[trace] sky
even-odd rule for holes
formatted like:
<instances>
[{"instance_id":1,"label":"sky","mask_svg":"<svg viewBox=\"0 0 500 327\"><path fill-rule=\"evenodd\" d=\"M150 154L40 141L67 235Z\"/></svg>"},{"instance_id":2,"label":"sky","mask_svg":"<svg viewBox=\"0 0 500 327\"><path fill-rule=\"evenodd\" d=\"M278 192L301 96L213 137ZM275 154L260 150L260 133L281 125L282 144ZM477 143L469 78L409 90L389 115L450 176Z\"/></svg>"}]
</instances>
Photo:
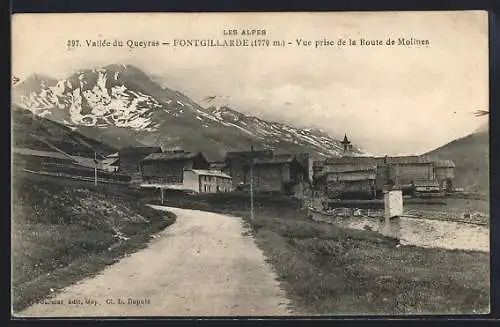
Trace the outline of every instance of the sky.
<instances>
[{"instance_id":1,"label":"sky","mask_svg":"<svg viewBox=\"0 0 500 327\"><path fill-rule=\"evenodd\" d=\"M342 137L346 133L354 144L373 154L382 155L419 154L433 149L472 132L485 122L486 117L478 118L472 114L477 110L488 110L488 25L486 12L470 12L284 13L221 13L63 14L15 14L12 23L12 74L21 79L36 73L62 78L80 69L94 68L113 63L127 63L139 67L164 86L184 93L203 106L209 106L202 100L207 96L219 96L212 104L225 105L242 112L303 127L320 128L334 137ZM161 46L148 48L87 47L85 40L155 40L171 42L175 39L251 39L285 40L293 43L284 47L255 48L251 47L223 48ZM413 46L337 46L315 47L316 41L361 40L396 40L401 37L428 40L429 45ZM266 30L266 36L226 36L223 31L253 29ZM83 47L68 49L67 40L80 40ZM311 46L295 45L298 39L312 41Z\"/></svg>"}]
</instances>

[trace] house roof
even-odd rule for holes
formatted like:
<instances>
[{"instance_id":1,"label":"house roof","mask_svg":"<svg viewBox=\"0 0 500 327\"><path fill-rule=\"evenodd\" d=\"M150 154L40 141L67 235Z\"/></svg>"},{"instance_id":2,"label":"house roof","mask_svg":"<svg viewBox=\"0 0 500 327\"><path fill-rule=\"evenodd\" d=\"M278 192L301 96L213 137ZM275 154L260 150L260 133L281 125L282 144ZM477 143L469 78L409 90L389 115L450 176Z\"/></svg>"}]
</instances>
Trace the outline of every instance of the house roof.
<instances>
[{"instance_id":1,"label":"house roof","mask_svg":"<svg viewBox=\"0 0 500 327\"><path fill-rule=\"evenodd\" d=\"M416 187L439 187L439 182L436 180L415 180L414 182L413 180L413 185Z\"/></svg>"},{"instance_id":2,"label":"house roof","mask_svg":"<svg viewBox=\"0 0 500 327\"><path fill-rule=\"evenodd\" d=\"M249 151L230 151L226 153L226 159L241 158L249 158L252 153L255 157L266 156L273 156L273 154L272 150L254 150L253 152Z\"/></svg>"},{"instance_id":3,"label":"house roof","mask_svg":"<svg viewBox=\"0 0 500 327\"><path fill-rule=\"evenodd\" d=\"M360 156L347 156L343 157L339 157L331 158L326 159L326 165L345 164L363 163L368 164L382 164L386 162L390 164L425 164L432 163L432 160L425 156L402 156L382 157Z\"/></svg>"},{"instance_id":4,"label":"house roof","mask_svg":"<svg viewBox=\"0 0 500 327\"><path fill-rule=\"evenodd\" d=\"M140 184L141 189L142 188L155 188L173 190L187 192L193 192L193 190L185 187L184 185L174 184L167 184L149 183L144 183Z\"/></svg>"},{"instance_id":5,"label":"house roof","mask_svg":"<svg viewBox=\"0 0 500 327\"><path fill-rule=\"evenodd\" d=\"M375 164L382 161L383 163L383 157L381 161L381 159L375 157L359 156L348 156L344 157L334 157L326 159L325 162L326 165L345 164L357 163L364 164Z\"/></svg>"},{"instance_id":6,"label":"house roof","mask_svg":"<svg viewBox=\"0 0 500 327\"><path fill-rule=\"evenodd\" d=\"M328 173L345 173L364 172L368 171L372 172L375 172L377 168L378 167L374 164L366 164L363 163L359 164L354 164L349 166L335 165L327 166L325 170Z\"/></svg>"},{"instance_id":7,"label":"house roof","mask_svg":"<svg viewBox=\"0 0 500 327\"><path fill-rule=\"evenodd\" d=\"M224 162L209 162L209 166L213 168L224 168L226 165L226 163Z\"/></svg>"},{"instance_id":8,"label":"house roof","mask_svg":"<svg viewBox=\"0 0 500 327\"><path fill-rule=\"evenodd\" d=\"M141 146L137 147L129 147L119 150L119 155L148 155L152 153L158 153L162 152L162 151L161 147Z\"/></svg>"},{"instance_id":9,"label":"house roof","mask_svg":"<svg viewBox=\"0 0 500 327\"><path fill-rule=\"evenodd\" d=\"M79 156L73 156L73 157L78 164L85 167L90 168L95 168L96 164L94 158L85 157ZM107 170L111 168L109 167L118 161L119 161L119 158L109 158L105 159L98 159L97 162L97 168L101 170Z\"/></svg>"},{"instance_id":10,"label":"house roof","mask_svg":"<svg viewBox=\"0 0 500 327\"><path fill-rule=\"evenodd\" d=\"M111 165L117 163L119 160L119 158L111 157L110 158L106 158L99 161L104 165Z\"/></svg>"},{"instance_id":11,"label":"house roof","mask_svg":"<svg viewBox=\"0 0 500 327\"><path fill-rule=\"evenodd\" d=\"M342 181L356 181L371 180L375 180L376 178L376 174L373 172L367 172L363 174L361 174L357 173L356 175L350 174L341 174L337 176L337 180Z\"/></svg>"},{"instance_id":12,"label":"house roof","mask_svg":"<svg viewBox=\"0 0 500 327\"><path fill-rule=\"evenodd\" d=\"M104 157L107 158L118 158L119 156L119 152L115 152L115 153L110 154Z\"/></svg>"},{"instance_id":13,"label":"house roof","mask_svg":"<svg viewBox=\"0 0 500 327\"><path fill-rule=\"evenodd\" d=\"M198 175L208 176L212 176L226 178L230 179L232 177L226 174L219 171L211 170L191 169L193 170L188 170L191 171Z\"/></svg>"},{"instance_id":14,"label":"house roof","mask_svg":"<svg viewBox=\"0 0 500 327\"><path fill-rule=\"evenodd\" d=\"M341 171L333 173L327 173L327 180L332 181L338 180L339 181L353 181L372 180L376 180L376 169L366 169L364 170L357 170Z\"/></svg>"},{"instance_id":15,"label":"house roof","mask_svg":"<svg viewBox=\"0 0 500 327\"><path fill-rule=\"evenodd\" d=\"M34 156L39 157L53 158L58 159L72 161L71 157L65 155L59 152L45 151L36 150L27 148L19 148L15 147L11 150L13 154L22 155Z\"/></svg>"},{"instance_id":16,"label":"house roof","mask_svg":"<svg viewBox=\"0 0 500 327\"><path fill-rule=\"evenodd\" d=\"M94 158L79 156L69 155L65 155L59 152L55 152L35 150L26 148L13 148L13 154L22 155L26 155L38 157L51 158L70 161L72 163L80 166L94 168L96 164ZM118 158L112 158L110 159L98 160L97 166L101 170L104 166L109 165L118 160Z\"/></svg>"},{"instance_id":17,"label":"house roof","mask_svg":"<svg viewBox=\"0 0 500 327\"><path fill-rule=\"evenodd\" d=\"M433 161L436 167L441 168L454 168L455 166L454 162L452 160L448 160L438 159Z\"/></svg>"},{"instance_id":18,"label":"house roof","mask_svg":"<svg viewBox=\"0 0 500 327\"><path fill-rule=\"evenodd\" d=\"M289 163L293 161L295 159L293 155L289 154L282 154L280 155L275 155L271 157L266 157L258 158L254 159L254 163L255 165L264 164L280 164Z\"/></svg>"},{"instance_id":19,"label":"house roof","mask_svg":"<svg viewBox=\"0 0 500 327\"><path fill-rule=\"evenodd\" d=\"M201 153L191 152L168 152L166 153L152 153L142 159L143 162L152 161L166 161L187 160L192 159L199 155Z\"/></svg>"},{"instance_id":20,"label":"house roof","mask_svg":"<svg viewBox=\"0 0 500 327\"><path fill-rule=\"evenodd\" d=\"M74 160L83 166L88 167L94 168L96 164L94 158L85 157L79 156L73 156ZM100 161L100 159L97 163L98 167L101 166Z\"/></svg>"},{"instance_id":21,"label":"house roof","mask_svg":"<svg viewBox=\"0 0 500 327\"><path fill-rule=\"evenodd\" d=\"M428 157L424 156L396 156L394 157L386 157L388 163L401 164L425 164L432 163L432 162ZM380 157L383 158L385 157Z\"/></svg>"}]
</instances>

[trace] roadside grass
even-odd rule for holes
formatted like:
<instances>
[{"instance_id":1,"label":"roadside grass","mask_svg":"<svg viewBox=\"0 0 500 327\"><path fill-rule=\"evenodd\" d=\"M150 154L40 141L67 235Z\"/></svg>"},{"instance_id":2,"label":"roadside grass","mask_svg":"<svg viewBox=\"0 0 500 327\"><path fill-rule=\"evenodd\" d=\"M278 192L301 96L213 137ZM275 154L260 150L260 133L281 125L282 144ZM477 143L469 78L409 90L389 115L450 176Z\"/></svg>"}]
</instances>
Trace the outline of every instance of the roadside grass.
<instances>
[{"instance_id":1,"label":"roadside grass","mask_svg":"<svg viewBox=\"0 0 500 327\"><path fill-rule=\"evenodd\" d=\"M453 314L487 312L489 307L489 258L487 253L468 251L429 249L412 246L400 246L394 240L383 237L374 232L345 229L333 225L283 218L281 213L260 211L256 213L254 222L250 222L258 243L269 258L278 275L297 304L298 311L307 314L343 314L348 315L371 314L392 315L415 314ZM244 216L247 222L249 216Z\"/></svg>"},{"instance_id":2,"label":"roadside grass","mask_svg":"<svg viewBox=\"0 0 500 327\"><path fill-rule=\"evenodd\" d=\"M254 214L254 220L250 220L248 205L248 195L224 195L220 196L205 195L188 197L168 197L164 205L216 212L242 217L246 225L267 257L293 304L295 313L309 315L349 315L464 314L489 313L489 254L484 252L422 248L400 244L373 231L352 230L329 224L315 222L307 218L307 214L300 209L299 202L289 198L267 197L256 198L257 205ZM154 199L150 199L150 203L159 203Z\"/></svg>"},{"instance_id":3,"label":"roadside grass","mask_svg":"<svg viewBox=\"0 0 500 327\"><path fill-rule=\"evenodd\" d=\"M14 312L18 312L39 300L79 280L96 274L106 266L115 262L124 256L146 246L153 234L160 231L174 222L176 217L173 213L158 211L148 207L138 197L136 191L122 186L95 186L91 183L70 181L62 179L21 174L13 178L13 191L11 231L12 285L12 304Z\"/></svg>"}]
</instances>

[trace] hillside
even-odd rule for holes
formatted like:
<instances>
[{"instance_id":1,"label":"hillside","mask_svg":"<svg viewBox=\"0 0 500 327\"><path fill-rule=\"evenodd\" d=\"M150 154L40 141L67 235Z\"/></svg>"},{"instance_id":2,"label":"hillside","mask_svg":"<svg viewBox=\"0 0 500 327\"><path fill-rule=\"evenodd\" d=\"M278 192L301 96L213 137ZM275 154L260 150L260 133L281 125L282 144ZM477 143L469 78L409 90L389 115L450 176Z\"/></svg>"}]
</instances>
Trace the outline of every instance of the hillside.
<instances>
[{"instance_id":1,"label":"hillside","mask_svg":"<svg viewBox=\"0 0 500 327\"><path fill-rule=\"evenodd\" d=\"M114 263L120 258L143 247L151 239L151 235L163 229L175 221L175 216L170 213L162 213L147 207L143 201L138 200L138 196L134 190L117 186L95 186L91 183L71 181L15 171L12 188L12 234L12 284L13 306L16 311L83 278L96 274L107 265Z\"/></svg>"},{"instance_id":2,"label":"hillside","mask_svg":"<svg viewBox=\"0 0 500 327\"><path fill-rule=\"evenodd\" d=\"M451 142L427 154L431 156L437 156L440 158L453 160L456 166L455 171L456 178L454 183L459 187L464 187L465 191L489 193L489 132L483 128L477 132Z\"/></svg>"},{"instance_id":3,"label":"hillside","mask_svg":"<svg viewBox=\"0 0 500 327\"><path fill-rule=\"evenodd\" d=\"M15 106L12 112L12 126L13 146L18 147L23 147L40 150L55 151L45 141L53 145L69 154L82 156L93 157L95 152L101 155L109 154L117 150L112 147L81 134L68 127L53 121L49 119L34 115L29 111Z\"/></svg>"},{"instance_id":4,"label":"hillside","mask_svg":"<svg viewBox=\"0 0 500 327\"><path fill-rule=\"evenodd\" d=\"M60 80L35 75L18 84L13 90L13 101L36 114L66 125L85 135L118 148L130 145L161 145L167 147L181 146L189 151L202 150L209 159L220 159L226 151L245 150L252 144L256 147L278 150L308 152L319 158L338 155L342 149L341 142L318 130L312 129L301 129L281 123L268 121L242 113L227 107L216 107L204 108L182 93L161 86L139 69L130 65L110 65L94 70L82 70ZM358 154L362 151L354 149Z\"/></svg>"}]
</instances>

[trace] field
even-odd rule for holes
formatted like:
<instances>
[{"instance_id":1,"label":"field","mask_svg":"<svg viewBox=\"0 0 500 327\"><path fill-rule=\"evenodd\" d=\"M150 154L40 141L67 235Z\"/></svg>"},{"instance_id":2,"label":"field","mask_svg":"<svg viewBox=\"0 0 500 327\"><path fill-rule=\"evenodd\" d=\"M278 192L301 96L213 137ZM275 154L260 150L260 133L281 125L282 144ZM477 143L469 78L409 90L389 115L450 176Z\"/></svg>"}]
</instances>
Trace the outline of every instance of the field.
<instances>
[{"instance_id":1,"label":"field","mask_svg":"<svg viewBox=\"0 0 500 327\"><path fill-rule=\"evenodd\" d=\"M484 313L489 311L489 254L481 252L419 248L414 246L403 246L374 232L345 229L336 226L311 221L305 212L300 209L297 201L277 196L255 196L256 207L254 219L250 221L248 195L229 194L194 196L190 198L172 195L167 196L166 205L225 213L243 217L253 235L273 266L297 311L303 314L342 314L349 315L366 314L389 315L414 314L443 314Z\"/></svg>"},{"instance_id":2,"label":"field","mask_svg":"<svg viewBox=\"0 0 500 327\"><path fill-rule=\"evenodd\" d=\"M490 214L489 201L486 199L474 199L452 198L444 198L445 205L413 204L405 204L405 214L420 216L430 219L435 219L447 221L456 221L474 223L482 225L489 225L490 219Z\"/></svg>"},{"instance_id":3,"label":"field","mask_svg":"<svg viewBox=\"0 0 500 327\"><path fill-rule=\"evenodd\" d=\"M446 197L434 199L417 199L413 198L404 200L404 215L429 219L470 223L482 225L489 225L489 207L490 203L487 197ZM330 211L336 208L348 208L352 211L356 209L369 209L375 212L383 213L383 200L371 200L365 201L361 200L339 201L333 201L322 203L322 199L316 199L315 207L320 210L327 206Z\"/></svg>"},{"instance_id":4,"label":"field","mask_svg":"<svg viewBox=\"0 0 500 327\"><path fill-rule=\"evenodd\" d=\"M95 186L91 183L37 175L15 171L13 180L12 235L12 281L13 307L16 312L43 297L75 282L80 279L93 275L106 266L115 262L121 257L142 247L150 240L150 236L176 221L174 214L164 214L149 208L139 200L137 192L126 187L115 185L99 185Z\"/></svg>"}]
</instances>

